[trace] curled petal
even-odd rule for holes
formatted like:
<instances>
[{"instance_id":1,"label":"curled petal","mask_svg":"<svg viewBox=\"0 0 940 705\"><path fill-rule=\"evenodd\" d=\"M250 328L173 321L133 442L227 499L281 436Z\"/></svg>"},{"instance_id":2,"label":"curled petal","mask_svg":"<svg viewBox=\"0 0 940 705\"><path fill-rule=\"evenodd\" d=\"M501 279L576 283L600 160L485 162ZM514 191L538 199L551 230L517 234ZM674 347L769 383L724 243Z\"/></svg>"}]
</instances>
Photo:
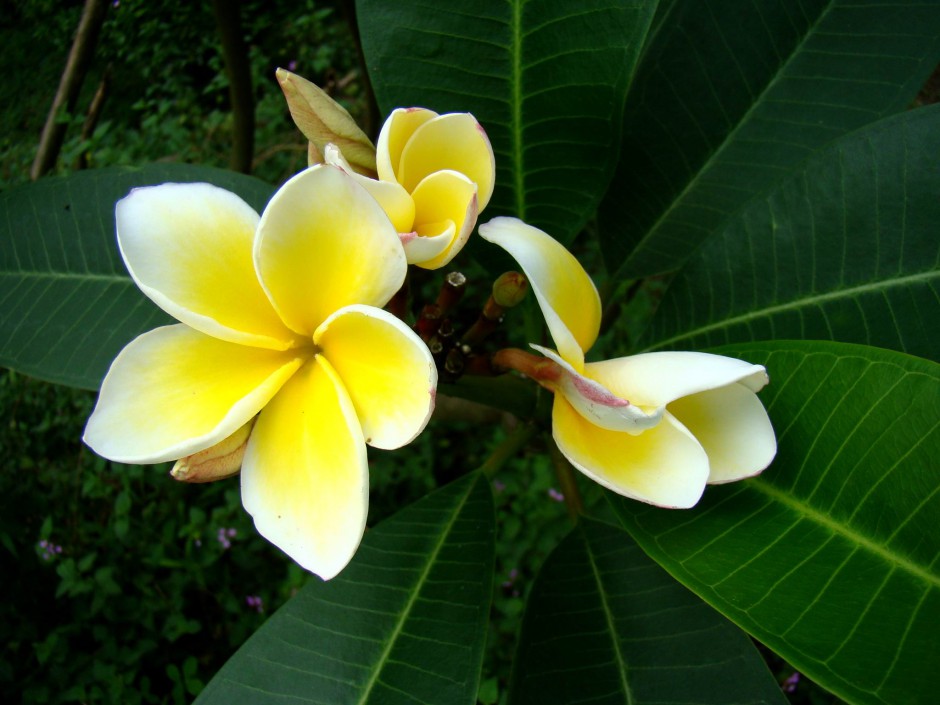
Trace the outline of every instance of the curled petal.
<instances>
[{"instance_id":1,"label":"curled petal","mask_svg":"<svg viewBox=\"0 0 940 705\"><path fill-rule=\"evenodd\" d=\"M283 352L238 345L207 336L184 325L174 325L156 329L140 336L126 346L114 361L102 385L96 407L85 428L84 441L100 456L126 463L155 463L178 459L208 448L228 437L252 418L300 366L303 360L290 351Z\"/></svg>"},{"instance_id":2,"label":"curled petal","mask_svg":"<svg viewBox=\"0 0 940 705\"><path fill-rule=\"evenodd\" d=\"M452 228L450 241L445 249L435 256L415 263L424 268L434 269L444 266L463 248L476 224L478 212L477 188L475 184L462 174L454 171L440 171L432 174L420 182L412 195L415 207L415 231L422 237L439 235L441 231L440 224L447 224Z\"/></svg>"},{"instance_id":3,"label":"curled petal","mask_svg":"<svg viewBox=\"0 0 940 705\"><path fill-rule=\"evenodd\" d=\"M622 495L659 506L674 508L687 508L695 505L702 495L709 473L708 457L696 439L667 412L656 427L635 435L603 429L587 420L572 407L564 396L556 394L553 406L553 435L560 450L575 467L602 485Z\"/></svg>"},{"instance_id":4,"label":"curled petal","mask_svg":"<svg viewBox=\"0 0 940 705\"><path fill-rule=\"evenodd\" d=\"M573 408L588 421L606 430L625 432L629 434L636 435L659 424L664 412L663 407L647 412L628 400L618 396L599 383L580 374L553 351L537 345L530 346L555 362L557 366L554 370L558 375L549 382L555 393L563 395Z\"/></svg>"},{"instance_id":5,"label":"curled petal","mask_svg":"<svg viewBox=\"0 0 940 705\"><path fill-rule=\"evenodd\" d=\"M383 125L378 139L376 159L377 163L377 172L380 180L398 182L397 174L402 152L406 144L417 128L438 116L436 112L422 108L398 108L390 114Z\"/></svg>"},{"instance_id":6,"label":"curled petal","mask_svg":"<svg viewBox=\"0 0 940 705\"><path fill-rule=\"evenodd\" d=\"M349 304L384 305L402 285L407 267L405 256L397 233L381 207L351 176L331 165L317 165L293 177L274 195L261 217L254 249L255 264L264 288L285 323L297 333L308 336L333 312Z\"/></svg>"},{"instance_id":7,"label":"curled petal","mask_svg":"<svg viewBox=\"0 0 940 705\"><path fill-rule=\"evenodd\" d=\"M144 293L172 316L204 333L233 342L282 350L294 344L294 336L282 323L259 283L252 259L252 244L260 216L236 194L206 183L167 184L135 189L117 204L115 213L119 248L132 277Z\"/></svg>"},{"instance_id":8,"label":"curled petal","mask_svg":"<svg viewBox=\"0 0 940 705\"><path fill-rule=\"evenodd\" d=\"M401 234L402 241L408 263L421 266L425 263L439 258L453 243L456 230L454 225L450 220L442 223L424 224L422 233L416 232Z\"/></svg>"},{"instance_id":9,"label":"curled petal","mask_svg":"<svg viewBox=\"0 0 940 705\"><path fill-rule=\"evenodd\" d=\"M708 455L710 468L709 483L721 483L734 481L758 474L770 464L776 453L776 438L768 415L755 393L740 383L733 384L683 397L669 404L668 409L697 439Z\"/></svg>"},{"instance_id":10,"label":"curled petal","mask_svg":"<svg viewBox=\"0 0 940 705\"><path fill-rule=\"evenodd\" d=\"M334 145L330 144L325 147L324 158L325 163L338 167L351 176L379 203L399 233L406 233L413 230L415 217L415 204L410 194L400 185L396 182L375 180L355 173L339 149Z\"/></svg>"},{"instance_id":11,"label":"curled petal","mask_svg":"<svg viewBox=\"0 0 940 705\"><path fill-rule=\"evenodd\" d=\"M429 350L419 337L398 318L380 309L364 306L351 306L340 310L324 322L315 333L314 341L339 376L353 403L367 443L377 448L394 449L408 443L423 430L433 410L437 380L437 370Z\"/></svg>"},{"instance_id":12,"label":"curled petal","mask_svg":"<svg viewBox=\"0 0 940 705\"><path fill-rule=\"evenodd\" d=\"M480 226L479 231L483 238L504 248L521 266L529 281L560 355L579 372L583 371L584 354L594 343L598 335L601 318L600 298L592 281L578 261L559 243L542 231L515 218L498 217Z\"/></svg>"},{"instance_id":13,"label":"curled petal","mask_svg":"<svg viewBox=\"0 0 940 705\"><path fill-rule=\"evenodd\" d=\"M299 371L261 413L252 432L242 466L241 481L243 506L252 516L259 532L303 567L326 579L335 576L352 558L364 531L368 500L368 477L366 449L353 406L340 380L327 362L319 356Z\"/></svg>"},{"instance_id":14,"label":"curled petal","mask_svg":"<svg viewBox=\"0 0 940 705\"><path fill-rule=\"evenodd\" d=\"M495 159L491 145L483 129L472 115L465 113L454 113L439 116L420 125L414 132L403 148L396 172L398 182L412 193L423 179L438 171L450 170L459 172L477 185L480 211L488 204L495 184Z\"/></svg>"},{"instance_id":15,"label":"curled petal","mask_svg":"<svg viewBox=\"0 0 940 705\"><path fill-rule=\"evenodd\" d=\"M769 382L764 367L732 358L707 353L689 352L655 352L591 363L586 366L586 374L617 394L627 396L636 404L653 407L664 406L682 397L738 382L755 393Z\"/></svg>"}]
</instances>

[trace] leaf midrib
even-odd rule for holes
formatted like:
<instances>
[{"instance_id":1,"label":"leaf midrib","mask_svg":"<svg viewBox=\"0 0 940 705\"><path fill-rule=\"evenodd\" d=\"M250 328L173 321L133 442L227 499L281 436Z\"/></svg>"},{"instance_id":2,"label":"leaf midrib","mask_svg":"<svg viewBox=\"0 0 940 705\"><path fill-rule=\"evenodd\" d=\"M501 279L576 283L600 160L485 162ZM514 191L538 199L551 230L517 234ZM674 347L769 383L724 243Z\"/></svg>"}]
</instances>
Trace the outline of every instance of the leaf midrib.
<instances>
[{"instance_id":1,"label":"leaf midrib","mask_svg":"<svg viewBox=\"0 0 940 705\"><path fill-rule=\"evenodd\" d=\"M626 705L634 705L635 701L626 675L627 671L627 665L621 650L611 609L607 601L605 589L601 579L600 572L596 563L589 539L582 526L581 533L586 548L586 552L597 586L602 608L611 638L614 654L617 661L621 684L625 698Z\"/></svg>"},{"instance_id":2,"label":"leaf midrib","mask_svg":"<svg viewBox=\"0 0 940 705\"><path fill-rule=\"evenodd\" d=\"M97 281L102 281L112 283L132 284L133 283L130 277L126 275L112 274L104 274L69 272L61 272L50 270L9 270L7 271L0 271L0 277L4 278L9 277L13 278L17 277L39 279L64 280Z\"/></svg>"},{"instance_id":3,"label":"leaf midrib","mask_svg":"<svg viewBox=\"0 0 940 705\"><path fill-rule=\"evenodd\" d=\"M427 560L413 592L402 612L400 618L388 640L388 644L377 661L374 669L360 697L357 701L358 705L366 705L370 694L378 680L381 672L388 661L389 656L409 617L423 586L427 580L432 567L455 523L476 484L474 481L467 489L462 499L452 512L451 516L432 551L427 554Z\"/></svg>"},{"instance_id":4,"label":"leaf midrib","mask_svg":"<svg viewBox=\"0 0 940 705\"><path fill-rule=\"evenodd\" d=\"M756 309L689 330L644 348L640 352L656 350L682 340L689 339L715 331L785 312L796 310L831 301L853 297L872 292L878 293L893 288L930 281L940 275L937 270L930 270L906 276L882 280L847 288L840 289L822 294L816 294L795 299L785 303Z\"/></svg>"},{"instance_id":5,"label":"leaf midrib","mask_svg":"<svg viewBox=\"0 0 940 705\"><path fill-rule=\"evenodd\" d=\"M515 216L522 220L526 219L524 187L522 129L522 43L521 18L522 6L526 0L512 0L510 26L511 58L511 69L510 76L512 101L511 112L511 133L513 169L515 193Z\"/></svg>"},{"instance_id":6,"label":"leaf midrib","mask_svg":"<svg viewBox=\"0 0 940 705\"><path fill-rule=\"evenodd\" d=\"M749 479L748 487L770 498L814 522L847 539L851 542L877 555L892 564L933 586L940 587L940 576L931 573L909 559L896 553L891 552L879 543L839 522L811 506L774 486L767 480L758 477Z\"/></svg>"},{"instance_id":7,"label":"leaf midrib","mask_svg":"<svg viewBox=\"0 0 940 705\"><path fill-rule=\"evenodd\" d=\"M809 39L816 31L835 4L836 0L830 0L826 7L820 12L815 21L808 27L802 38L794 47L786 61L780 66L777 72L756 97L748 109L718 147L712 153L657 219L649 228L633 249L634 253L639 252L655 234L672 213L693 189L733 142L738 133L749 121L759 106L764 105L764 99L786 73L788 66L800 55ZM617 267L617 277L622 273L630 259L630 255ZM746 204L742 204L738 211Z\"/></svg>"}]
</instances>

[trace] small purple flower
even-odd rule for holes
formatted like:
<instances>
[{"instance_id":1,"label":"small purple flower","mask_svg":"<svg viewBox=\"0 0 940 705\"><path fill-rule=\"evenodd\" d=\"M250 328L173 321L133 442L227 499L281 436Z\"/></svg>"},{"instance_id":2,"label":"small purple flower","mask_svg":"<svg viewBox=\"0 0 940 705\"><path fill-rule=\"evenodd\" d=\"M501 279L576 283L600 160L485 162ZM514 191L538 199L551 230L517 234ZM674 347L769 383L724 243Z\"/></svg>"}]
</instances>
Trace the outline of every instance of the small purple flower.
<instances>
[{"instance_id":1,"label":"small purple flower","mask_svg":"<svg viewBox=\"0 0 940 705\"><path fill-rule=\"evenodd\" d=\"M219 527L217 534L217 540L222 545L224 550L231 548L231 539L237 535L237 530L234 528Z\"/></svg>"},{"instance_id":2,"label":"small purple flower","mask_svg":"<svg viewBox=\"0 0 940 705\"><path fill-rule=\"evenodd\" d=\"M61 546L53 543L45 539L41 539L37 545L37 549L40 553L42 559L47 562L51 561L55 556L61 554L63 550Z\"/></svg>"},{"instance_id":3,"label":"small purple flower","mask_svg":"<svg viewBox=\"0 0 940 705\"><path fill-rule=\"evenodd\" d=\"M263 600L260 596L250 595L246 596L245 600L248 607L255 610L260 614L264 612Z\"/></svg>"},{"instance_id":4,"label":"small purple flower","mask_svg":"<svg viewBox=\"0 0 940 705\"><path fill-rule=\"evenodd\" d=\"M508 579L502 582L502 587L507 588L511 588L515 582L518 577L519 573L517 568L512 568L508 575Z\"/></svg>"},{"instance_id":5,"label":"small purple flower","mask_svg":"<svg viewBox=\"0 0 940 705\"><path fill-rule=\"evenodd\" d=\"M506 484L499 480L494 480L492 484L494 491L498 494L502 493L506 488Z\"/></svg>"},{"instance_id":6,"label":"small purple flower","mask_svg":"<svg viewBox=\"0 0 940 705\"><path fill-rule=\"evenodd\" d=\"M550 488L547 493L550 499L556 502L564 502L564 495L560 492L554 488Z\"/></svg>"},{"instance_id":7,"label":"small purple flower","mask_svg":"<svg viewBox=\"0 0 940 705\"><path fill-rule=\"evenodd\" d=\"M297 60L292 60L288 63L287 67L289 71L294 72L296 71L298 64Z\"/></svg>"},{"instance_id":8,"label":"small purple flower","mask_svg":"<svg viewBox=\"0 0 940 705\"><path fill-rule=\"evenodd\" d=\"M798 683L800 679L800 672L794 672L783 682L782 686L783 692L791 693L795 691Z\"/></svg>"}]
</instances>

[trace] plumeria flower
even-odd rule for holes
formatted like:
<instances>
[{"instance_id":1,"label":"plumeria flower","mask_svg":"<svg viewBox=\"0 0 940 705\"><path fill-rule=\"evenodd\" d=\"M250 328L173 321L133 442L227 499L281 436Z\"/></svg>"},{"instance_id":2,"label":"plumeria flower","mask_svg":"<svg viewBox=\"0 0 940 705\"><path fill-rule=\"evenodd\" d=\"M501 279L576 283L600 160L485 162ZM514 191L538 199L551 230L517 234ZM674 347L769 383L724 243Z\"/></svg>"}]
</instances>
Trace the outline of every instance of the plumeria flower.
<instances>
[{"instance_id":1,"label":"plumeria flower","mask_svg":"<svg viewBox=\"0 0 940 705\"><path fill-rule=\"evenodd\" d=\"M116 205L118 243L130 275L147 296L181 322L140 335L119 354L103 382L96 407L86 427L84 441L100 455L124 463L156 463L182 458L209 449L238 433L248 433L241 461L242 501L260 533L304 567L328 580L349 562L364 532L368 501L367 444L388 450L408 443L424 428L433 407L437 373L428 349L404 323L380 309L402 285L407 266L398 235L379 205L352 179L338 168L322 165L301 172L277 191L260 217L238 196L209 184L168 184L135 190Z\"/></svg>"},{"instance_id":2,"label":"plumeria flower","mask_svg":"<svg viewBox=\"0 0 940 705\"><path fill-rule=\"evenodd\" d=\"M623 495L660 506L686 509L698 503L706 483L724 483L755 475L769 465L776 452L775 435L765 410L755 393L769 381L763 367L726 357L696 352L657 352L597 362L585 362L585 355L599 336L601 304L595 285L575 258L549 235L514 218L496 218L479 228L481 236L507 250L525 270L557 350L531 345L545 356L539 359L521 351L501 351L503 364L521 370L554 392L552 419L554 438L560 450L576 468L604 486Z\"/></svg>"},{"instance_id":3,"label":"plumeria flower","mask_svg":"<svg viewBox=\"0 0 940 705\"><path fill-rule=\"evenodd\" d=\"M489 202L495 184L495 161L492 148L484 130L473 116L466 113L439 114L421 107L394 110L384 124L379 136L376 155L377 180L353 173L339 149L331 145L326 147L324 157L326 163L339 166L353 175L381 204L401 235L408 262L430 270L445 266L463 247L475 227L478 215Z\"/></svg>"}]
</instances>

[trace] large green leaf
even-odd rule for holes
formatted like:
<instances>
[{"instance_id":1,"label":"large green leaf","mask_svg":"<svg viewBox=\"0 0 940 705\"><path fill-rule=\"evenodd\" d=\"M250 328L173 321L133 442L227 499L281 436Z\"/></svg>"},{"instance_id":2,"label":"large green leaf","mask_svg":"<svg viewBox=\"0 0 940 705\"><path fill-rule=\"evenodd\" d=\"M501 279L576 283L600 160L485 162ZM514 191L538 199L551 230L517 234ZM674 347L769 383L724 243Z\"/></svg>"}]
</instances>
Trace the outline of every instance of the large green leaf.
<instances>
[{"instance_id":1,"label":"large green leaf","mask_svg":"<svg viewBox=\"0 0 940 705\"><path fill-rule=\"evenodd\" d=\"M327 705L475 703L478 686L493 580L495 512L487 481L475 473L428 496L369 531L350 565L329 583L313 578L298 594L268 620L223 667L196 701L200 705L261 705L292 702Z\"/></svg>"},{"instance_id":2,"label":"large green leaf","mask_svg":"<svg viewBox=\"0 0 940 705\"><path fill-rule=\"evenodd\" d=\"M610 179L617 156L625 91L657 4L656 0L634 0L630 2L546 0L470 0L458 4L423 2L419 0L357 0L357 12L366 62L379 104L386 113L400 106L424 106L440 112L472 112L486 129L496 156L497 173L496 190L486 215L515 215L569 243L593 212Z\"/></svg>"},{"instance_id":3,"label":"large green leaf","mask_svg":"<svg viewBox=\"0 0 940 705\"><path fill-rule=\"evenodd\" d=\"M170 320L143 295L128 276L115 243L114 204L134 187L169 182L209 182L236 192L260 212L274 188L257 179L220 169L165 163L136 168L118 167L80 172L68 176L45 179L0 193L0 364L41 378L72 386L96 389L118 351L135 336Z\"/></svg>"},{"instance_id":4,"label":"large green leaf","mask_svg":"<svg viewBox=\"0 0 940 705\"><path fill-rule=\"evenodd\" d=\"M647 339L650 348L699 348L732 342L777 338L838 340L887 347L934 359L939 355L936 324L940 319L938 224L940 220L940 105L897 115L847 137L821 153L769 195L751 204L717 237L700 250L672 282L654 318Z\"/></svg>"},{"instance_id":5,"label":"large green leaf","mask_svg":"<svg viewBox=\"0 0 940 705\"><path fill-rule=\"evenodd\" d=\"M606 524L586 519L549 555L530 593L513 670L510 701L514 705L529 703L543 705L674 703L727 705L787 702L755 648L746 635L678 583L648 558L624 532Z\"/></svg>"},{"instance_id":6,"label":"large green leaf","mask_svg":"<svg viewBox=\"0 0 940 705\"><path fill-rule=\"evenodd\" d=\"M900 353L861 346L826 342L780 342L734 346L717 351L767 366L772 384L761 394L778 434L779 452L771 467L757 478L708 489L702 502L694 510L674 511L650 507L618 497L612 500L621 520L643 549L694 592L817 681L851 702L899 705L934 702L936 691L931 675L940 663L940 533L940 474L937 462L940 419L940 365Z\"/></svg>"},{"instance_id":7,"label":"large green leaf","mask_svg":"<svg viewBox=\"0 0 940 705\"><path fill-rule=\"evenodd\" d=\"M678 0L657 20L655 38L645 51L627 101L620 164L602 208L602 246L609 271L632 277L674 269L750 199L764 192L811 153L839 136L907 106L940 59L940 4L901 0L887 3L865 3L854 0L764 0L759 3L709 2Z\"/></svg>"}]
</instances>

